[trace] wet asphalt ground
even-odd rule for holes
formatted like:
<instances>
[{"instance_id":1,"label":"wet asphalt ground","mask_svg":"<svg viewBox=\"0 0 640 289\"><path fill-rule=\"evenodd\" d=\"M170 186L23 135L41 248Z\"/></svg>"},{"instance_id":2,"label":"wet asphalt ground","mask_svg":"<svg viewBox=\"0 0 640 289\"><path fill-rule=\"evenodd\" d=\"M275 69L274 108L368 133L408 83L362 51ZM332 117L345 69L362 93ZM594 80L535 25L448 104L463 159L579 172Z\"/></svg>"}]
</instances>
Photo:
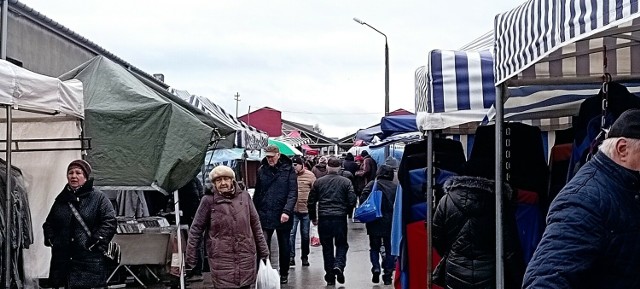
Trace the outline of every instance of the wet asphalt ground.
<instances>
[{"instance_id":1,"label":"wet asphalt ground","mask_svg":"<svg viewBox=\"0 0 640 289\"><path fill-rule=\"evenodd\" d=\"M311 247L309 257L310 267L302 267L300 259L300 241L299 234L296 242L296 265L291 267L289 274L288 284L281 285L281 289L310 289L325 288L364 289L389 289L394 287L391 285L383 285L382 280L377 284L371 283L371 265L369 259L368 237L366 233L365 225L360 223L353 223L349 221L348 241L350 246L347 256L347 264L345 270L345 284L340 284L336 282L335 286L326 286L324 279L324 275L322 251L322 247ZM203 272L204 282L191 282L188 287L193 289L212 288L209 274ZM272 247L271 262L275 269L278 265L277 239L274 233L272 241Z\"/></svg>"}]
</instances>

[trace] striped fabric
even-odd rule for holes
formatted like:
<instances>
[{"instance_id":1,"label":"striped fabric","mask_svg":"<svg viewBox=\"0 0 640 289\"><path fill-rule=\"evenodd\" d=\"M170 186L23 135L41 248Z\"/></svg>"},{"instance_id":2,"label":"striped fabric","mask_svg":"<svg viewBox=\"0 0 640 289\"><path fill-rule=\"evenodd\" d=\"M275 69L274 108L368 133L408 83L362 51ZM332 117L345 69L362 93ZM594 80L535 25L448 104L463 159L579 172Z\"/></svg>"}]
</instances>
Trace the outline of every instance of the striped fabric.
<instances>
[{"instance_id":1,"label":"striped fabric","mask_svg":"<svg viewBox=\"0 0 640 289\"><path fill-rule=\"evenodd\" d=\"M428 89L427 66L422 66L417 68L415 72L415 112L427 112L429 104L427 103L430 98L428 95Z\"/></svg>"},{"instance_id":2,"label":"striped fabric","mask_svg":"<svg viewBox=\"0 0 640 289\"><path fill-rule=\"evenodd\" d=\"M273 139L283 142L284 142L294 147L299 147L303 145L304 144L308 144L312 143L312 140L308 138L303 137L285 136L280 136Z\"/></svg>"},{"instance_id":3,"label":"striped fabric","mask_svg":"<svg viewBox=\"0 0 640 289\"><path fill-rule=\"evenodd\" d=\"M188 91L175 89L171 88L170 92L188 102L192 105L224 123L235 130L234 141L233 143L235 147L242 148L249 150L258 150L267 146L268 138L267 134L258 130L253 127L248 125L227 113L220 107L207 98L190 94Z\"/></svg>"},{"instance_id":4,"label":"striped fabric","mask_svg":"<svg viewBox=\"0 0 640 289\"><path fill-rule=\"evenodd\" d=\"M420 67L416 72L416 81L417 125L420 130L438 130L457 126L468 123L482 121L495 99L495 88L493 82L493 67L492 56L489 51L470 52L434 50L429 53L429 63L425 72ZM424 90L426 82L426 93Z\"/></svg>"},{"instance_id":5,"label":"striped fabric","mask_svg":"<svg viewBox=\"0 0 640 289\"><path fill-rule=\"evenodd\" d=\"M520 6L505 13L497 15L495 21L495 64L496 84L500 84L517 75L519 79L535 78L589 76L603 75L603 53L605 46L608 62L607 72L613 75L623 75L638 74L640 70L640 48L638 44L640 23L636 19L640 14L638 10L638 0L530 0Z\"/></svg>"},{"instance_id":6,"label":"striped fabric","mask_svg":"<svg viewBox=\"0 0 640 289\"><path fill-rule=\"evenodd\" d=\"M222 108L214 103L206 97L191 95L189 102L196 107L204 111L208 114L221 120L236 130L235 139L235 146L247 149L248 150L258 150L267 146L268 136L264 133L248 125L229 114Z\"/></svg>"}]
</instances>

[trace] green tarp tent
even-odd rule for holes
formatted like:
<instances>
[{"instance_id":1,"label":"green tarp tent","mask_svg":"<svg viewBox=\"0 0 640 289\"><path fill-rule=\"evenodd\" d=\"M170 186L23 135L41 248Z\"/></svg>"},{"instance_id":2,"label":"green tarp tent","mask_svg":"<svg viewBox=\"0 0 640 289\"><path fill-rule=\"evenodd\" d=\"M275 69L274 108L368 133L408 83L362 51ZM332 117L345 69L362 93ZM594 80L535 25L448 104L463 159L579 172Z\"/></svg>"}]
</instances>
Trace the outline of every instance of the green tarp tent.
<instances>
[{"instance_id":1,"label":"green tarp tent","mask_svg":"<svg viewBox=\"0 0 640 289\"><path fill-rule=\"evenodd\" d=\"M91 163L96 186L109 189L125 189L158 190L164 193L169 193L181 187L194 177L202 165L207 147L215 136L214 129L222 135L230 134L233 130L226 126L217 126L215 120L205 115L195 115L187 103L177 103L166 95L149 87L121 66L99 55L60 77L63 80L76 78L83 82L84 90L85 112L85 135L91 139L91 148L88 152L87 160Z\"/></svg>"}]
</instances>

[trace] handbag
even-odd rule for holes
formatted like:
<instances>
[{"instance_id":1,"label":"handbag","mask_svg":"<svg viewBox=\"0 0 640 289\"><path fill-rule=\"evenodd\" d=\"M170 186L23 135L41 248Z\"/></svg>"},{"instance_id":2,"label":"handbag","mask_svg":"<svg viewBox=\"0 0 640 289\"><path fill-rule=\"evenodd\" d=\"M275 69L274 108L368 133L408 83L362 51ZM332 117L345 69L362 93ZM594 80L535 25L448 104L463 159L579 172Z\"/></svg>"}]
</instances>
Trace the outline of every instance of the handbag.
<instances>
[{"instance_id":1,"label":"handbag","mask_svg":"<svg viewBox=\"0 0 640 289\"><path fill-rule=\"evenodd\" d=\"M121 251L118 243L110 241L107 246L107 250L104 252L104 256L117 264L119 264L121 260ZM85 231L90 239L92 235L91 232L74 205L69 202L67 202L73 214Z\"/></svg>"},{"instance_id":2,"label":"handbag","mask_svg":"<svg viewBox=\"0 0 640 289\"><path fill-rule=\"evenodd\" d=\"M365 201L357 207L354 213L354 218L361 222L366 223L374 221L382 217L381 203L382 199L382 191L378 190L377 185L377 178L374 182L371 192Z\"/></svg>"}]
</instances>

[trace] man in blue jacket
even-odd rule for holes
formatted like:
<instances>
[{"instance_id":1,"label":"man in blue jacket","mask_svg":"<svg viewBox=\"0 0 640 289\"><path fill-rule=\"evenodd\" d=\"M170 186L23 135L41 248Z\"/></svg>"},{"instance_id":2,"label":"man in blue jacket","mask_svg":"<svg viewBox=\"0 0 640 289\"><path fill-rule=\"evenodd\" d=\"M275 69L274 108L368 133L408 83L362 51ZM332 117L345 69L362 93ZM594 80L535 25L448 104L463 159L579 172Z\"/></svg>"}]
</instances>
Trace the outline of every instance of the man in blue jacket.
<instances>
[{"instance_id":1,"label":"man in blue jacket","mask_svg":"<svg viewBox=\"0 0 640 289\"><path fill-rule=\"evenodd\" d=\"M260 168L258 169L257 180L253 200L260 219L261 225L269 248L271 248L271 238L275 231L278 240L279 262L280 280L282 284L288 283L288 277L290 253L290 232L292 228L294 207L297 201L298 191L297 175L293 167L291 159L284 155L280 154L278 147L270 145L265 148L266 156L262 161Z\"/></svg>"},{"instance_id":2,"label":"man in blue jacket","mask_svg":"<svg viewBox=\"0 0 640 289\"><path fill-rule=\"evenodd\" d=\"M579 171L557 196L551 205L547 218L547 227L542 238L526 271L522 288L640 288L640 110L630 110L623 113L612 125L606 138L593 158L584 166Z\"/></svg>"}]
</instances>

